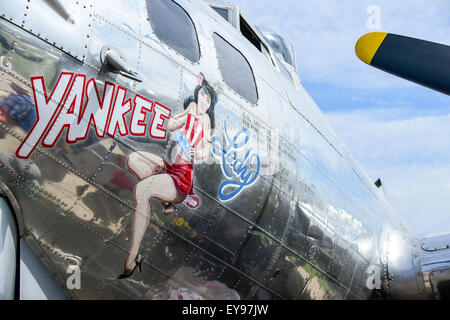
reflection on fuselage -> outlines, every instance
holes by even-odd
[[[137,14],[141,30],[130,31],[123,17],[109,17],[106,12],[96,12],[89,19],[89,41],[85,48],[79,48],[84,54],[83,58],[69,55],[58,48],[65,43],[49,44],[34,31],[26,32],[4,19],[0,19],[1,102],[0,135],[0,180],[12,191],[21,207],[25,240],[40,253],[43,261],[63,285],[68,265],[79,265],[82,272],[82,289],[68,292],[73,298],[229,299],[366,299],[372,294],[366,284],[366,269],[371,264],[381,265],[383,261],[378,250],[383,240],[383,230],[404,228],[381,193],[377,192],[324,121],[317,107],[303,88],[299,89],[274,68],[270,61],[248,46],[245,39],[237,37],[232,26],[219,24],[197,6],[205,5],[180,1],[198,25],[202,57],[199,63],[193,64],[165,45],[152,32],[145,18]],[[37,147],[28,159],[19,159],[14,155],[30,130],[29,123],[34,121],[33,94],[29,78],[43,75],[48,94],[55,87],[59,74],[64,71],[76,72],[103,83],[109,81],[128,89],[127,98],[139,94],[170,107],[173,115],[183,112],[183,100],[192,95],[200,72],[204,73],[213,87],[220,92],[215,114],[216,132],[223,133],[234,117],[236,127],[249,131],[247,148],[234,155],[235,159],[244,159],[249,149],[261,158],[261,174],[251,185],[241,190],[236,197],[224,202],[219,196],[220,185],[231,178],[224,175],[222,162],[194,164],[195,191],[202,205],[194,211],[180,204],[171,216],[163,215],[163,203],[152,200],[152,214],[149,227],[142,240],[141,253],[145,255],[144,271],[127,280],[118,281],[129,246],[135,201],[133,192],[138,180],[125,163],[131,154],[142,151],[168,158],[176,146],[174,134],[169,135],[167,142],[119,135],[99,138],[92,127],[85,140],[70,145],[60,138],[52,148]],[[218,31],[239,47],[252,65],[260,95],[258,105],[250,105],[224,84],[217,66],[214,43],[207,35]],[[101,69],[99,54],[103,45],[113,45],[127,57],[129,66],[142,73],[143,82],[139,84]],[[112,7],[139,10],[141,3],[131,4],[116,0]],[[74,33],[66,41],[76,41]],[[239,173],[236,166],[230,173]],[[101,98],[103,85],[99,85]]]

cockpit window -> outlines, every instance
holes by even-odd
[[[240,30],[243,36],[250,42],[260,51],[262,51],[261,48],[261,41],[259,38],[249,25],[243,18],[244,17],[240,16]]]
[[[276,56],[281,60],[296,68],[296,62],[295,53],[292,44],[279,35],[272,31],[266,28],[260,27],[256,27],[261,33],[266,41],[272,49]]]
[[[220,7],[211,6],[212,10],[213,9],[221,16],[227,21],[230,22],[229,10],[225,8],[218,8]]]
[[[259,37],[256,33],[245,20],[241,15],[240,18],[240,30],[242,35],[270,61],[273,65],[273,62],[269,52],[265,45],[262,42]]]
[[[220,71],[225,82],[235,91],[250,102],[254,104],[258,101],[258,97],[256,85],[253,72],[246,58],[236,49],[220,36],[215,33],[214,36],[214,40],[218,57]]]
[[[156,35],[159,39],[191,61],[196,63],[200,58],[200,50],[197,35],[194,24],[186,11],[181,6],[170,0],[146,0],[148,16],[153,29]]]

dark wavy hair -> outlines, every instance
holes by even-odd
[[[215,128],[215,124],[214,109],[218,101],[218,96],[215,90],[208,82],[202,73],[201,74],[202,78],[203,77],[202,85],[201,86],[199,85],[195,88],[194,95],[189,97],[184,100],[184,109],[187,109],[191,102],[195,102],[197,105],[198,101],[198,95],[200,90],[203,89],[208,93],[211,99],[211,103],[209,108],[206,112],[209,116],[211,123],[211,129]]]

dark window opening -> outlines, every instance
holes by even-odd
[[[196,63],[200,58],[200,50],[197,35],[194,24],[186,11],[181,6],[170,0],[146,0],[148,16],[153,29],[156,35],[159,39],[191,61]]]
[[[261,42],[259,38],[256,34],[243,18],[240,15],[240,30],[243,36],[253,44],[258,50],[262,52],[261,46]]]

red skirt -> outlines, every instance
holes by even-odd
[[[170,165],[164,158],[165,170],[167,174],[171,176],[179,192],[185,196],[183,203],[188,207],[192,209],[196,209],[200,204],[200,198],[194,194],[193,189],[193,164],[184,160],[181,156],[177,155],[174,164]]]
[[[192,190],[193,182],[193,164],[185,160],[181,157],[177,155],[174,164],[169,164],[164,158],[163,160],[165,165],[165,169],[166,173],[172,177],[177,188],[182,194],[187,195],[191,194]]]

